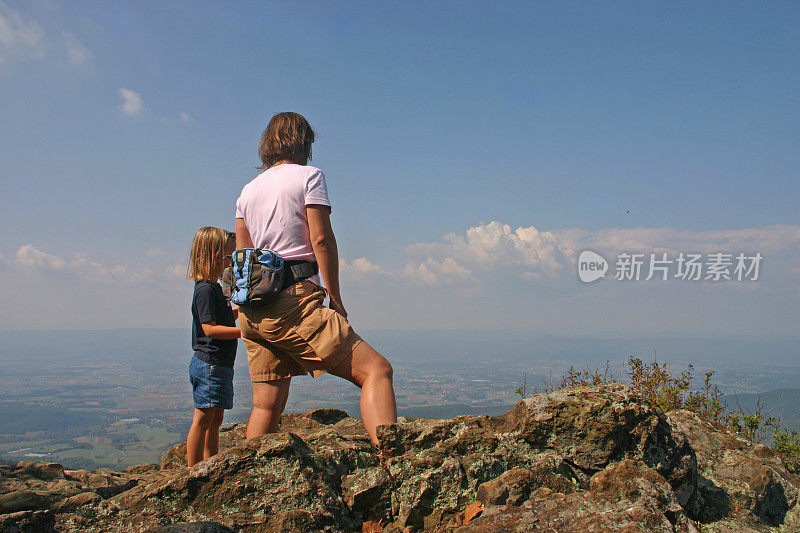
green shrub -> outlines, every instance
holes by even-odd
[[[784,464],[789,471],[800,474],[800,433],[796,430],[791,430],[783,425],[779,418],[768,416],[763,412],[764,408],[759,397],[753,412],[745,412],[740,406],[737,412],[728,413],[727,417],[726,426],[754,443],[761,443],[771,434],[773,441],[773,449],[782,457]]]
[[[788,430],[784,428],[780,428],[773,434],[774,442],[774,448],[783,458],[786,465],[789,470],[795,473],[800,473],[800,433],[796,430]]]
[[[782,458],[787,469],[800,474],[800,432],[783,427],[780,420],[766,415],[759,399],[753,412],[746,412],[740,407],[735,411],[729,411],[721,399],[722,392],[711,380],[716,371],[712,370],[705,373],[702,388],[693,391],[694,370],[692,364],[678,375],[673,375],[666,363],[654,362],[647,364],[633,354],[628,360],[627,375],[633,390],[659,409],[665,412],[675,409],[686,409],[712,422],[721,424],[744,437],[753,443],[763,442],[770,434],[773,438],[774,448]],[[551,392],[564,387],[594,385],[618,381],[609,374],[610,365],[607,361],[605,370],[593,369],[577,370],[571,366],[558,381],[550,379],[543,392]],[[522,386],[514,391],[524,398],[528,395],[526,377]],[[533,393],[539,392],[534,388]]]
[[[584,370],[578,370],[571,366],[562,376],[558,382],[554,381],[551,377],[541,391],[534,387],[531,394],[535,394],[539,392],[551,392],[568,387],[575,386],[579,386],[598,385],[603,383],[618,382],[612,375],[609,374],[610,364],[607,360],[605,370],[587,368]],[[524,398],[528,398],[527,376],[525,375],[522,386],[515,389],[515,393]]]
[[[693,374],[694,370],[692,364],[677,376],[673,376],[665,363],[660,364],[655,361],[646,365],[639,357],[631,356],[628,361],[628,374],[633,389],[646,398],[649,402],[665,412],[674,409],[684,409],[694,412],[707,419],[718,423],[723,420],[726,408],[721,399],[722,394],[718,387],[710,382],[715,371],[706,372],[703,382],[703,387],[698,391],[692,391]]]

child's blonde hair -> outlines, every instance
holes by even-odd
[[[217,280],[221,275],[223,270],[220,266],[225,255],[226,246],[236,235],[223,229],[215,227],[202,227],[195,235],[191,246],[187,274],[187,280],[199,281],[204,280]]]

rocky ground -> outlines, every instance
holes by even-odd
[[[577,387],[534,396],[519,403],[515,409],[500,417],[459,416],[451,420],[401,419],[397,424],[379,427],[380,445],[372,446],[359,420],[335,409],[321,409],[283,417],[279,433],[246,441],[243,424],[222,431],[220,454],[187,470],[182,446],[176,446],[163,457],[161,465],[138,465],[123,472],[70,470],[49,462],[22,462],[15,466],[0,466],[0,531],[206,532],[339,531],[447,531],[470,532],[520,531],[575,532],[743,532],[800,531],[800,478],[789,473],[771,448],[752,444],[683,410],[662,414],[638,398],[625,385],[611,384],[590,387]]]

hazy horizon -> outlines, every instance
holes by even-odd
[[[685,335],[678,332],[671,333],[667,332],[648,334],[631,334],[613,331],[567,335],[520,329],[483,329],[435,328],[398,329],[379,328],[359,330],[366,335],[373,333],[381,334],[386,333],[416,333],[425,335],[439,333],[456,334],[454,333],[496,335],[509,334],[533,337],[550,337],[568,339],[599,339],[614,338],[637,339],[673,339],[696,340],[737,340],[770,341],[800,341],[800,335],[792,335],[778,336],[766,334],[762,335],[742,334],[714,335]],[[170,331],[186,333],[186,328],[180,327],[111,327],[107,328],[30,328],[0,329],[0,334],[27,333],[56,333],[60,332],[77,333],[111,332],[118,331]]]
[[[0,332],[0,456],[16,460],[48,458],[67,465],[86,468],[105,466],[121,469],[131,464],[157,461],[168,447],[185,439],[192,413],[192,395],[186,369],[191,358],[188,329],[126,329],[91,331],[58,331]],[[628,382],[626,360],[633,354],[650,363],[654,357],[676,375],[693,368],[695,390],[700,388],[705,372],[715,370],[713,381],[736,405],[751,406],[760,395],[775,402],[775,412],[793,427],[800,427],[800,414],[795,399],[800,397],[800,339],[710,339],[606,337],[562,337],[524,332],[472,331],[361,331],[363,336],[392,362],[399,415],[444,419],[462,414],[497,415],[507,412],[521,399],[515,390],[526,385],[527,394],[558,384],[566,369],[609,371],[608,378]],[[304,412],[313,408],[334,407],[359,417],[359,390],[349,382],[327,375],[314,379],[308,376],[293,378],[286,412]],[[235,366],[233,409],[225,413],[226,426],[247,419],[252,403],[246,355],[241,342]]]

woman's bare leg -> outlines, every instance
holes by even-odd
[[[265,382],[253,382],[253,409],[248,424],[246,438],[250,439],[258,436],[277,431],[281,415],[285,407],[289,394],[289,389],[291,378],[287,378]]]
[[[373,443],[377,444],[376,426],[397,422],[396,402],[393,387],[393,370],[389,362],[366,342],[361,342],[356,345],[351,358],[346,359],[329,373],[346,379],[362,389],[360,404],[363,423]]]

